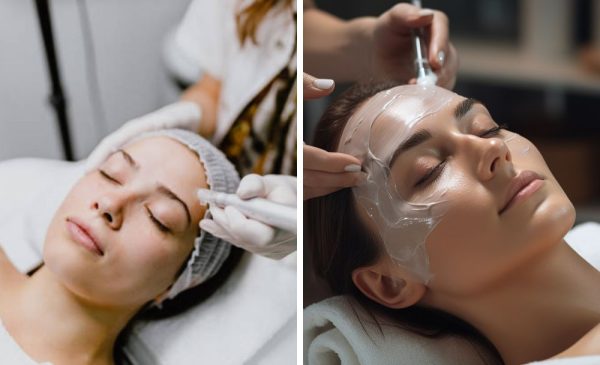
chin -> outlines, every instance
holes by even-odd
[[[529,231],[530,239],[538,242],[543,245],[549,245],[553,246],[561,243],[568,232],[574,225],[576,213],[572,203],[564,193],[554,194],[541,203],[537,209],[531,223],[531,230]]]

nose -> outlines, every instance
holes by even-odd
[[[105,194],[100,197],[93,202],[92,207],[102,218],[107,225],[113,229],[118,229],[121,227],[123,218],[123,209],[125,205],[125,198],[117,196],[116,194]]]
[[[485,138],[473,137],[477,139],[476,146],[479,158],[476,172],[481,181],[487,181],[491,179],[499,173],[510,166],[512,162],[512,158],[509,150],[505,142],[499,138]]]

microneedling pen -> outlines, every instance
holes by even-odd
[[[268,225],[282,229],[292,233],[296,234],[296,208],[291,206],[280,204],[261,198],[255,198],[244,200],[240,199],[236,194],[230,194],[203,189],[199,189],[197,195],[201,202],[212,204],[221,207],[232,206],[236,208],[247,217],[255,219]]]

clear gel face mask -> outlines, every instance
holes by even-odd
[[[439,112],[455,98],[456,94],[438,87],[430,86],[402,85],[379,93],[369,99],[349,120],[340,139],[338,151],[355,156],[363,161],[363,168],[367,175],[366,183],[352,189],[355,199],[366,211],[377,227],[387,252],[395,262],[407,268],[426,284],[431,278],[425,241],[447,210],[444,197],[447,188],[440,187],[426,195],[410,200],[400,194],[398,188],[391,175],[390,164],[396,151],[410,136],[414,134],[422,120]]]

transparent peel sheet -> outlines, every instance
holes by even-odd
[[[367,100],[349,120],[340,140],[338,151],[352,155],[363,161],[362,166],[367,175],[365,183],[352,189],[355,199],[366,211],[377,227],[385,248],[392,259],[398,264],[406,268],[425,283],[429,282],[431,276],[425,243],[427,236],[431,233],[446,211],[445,189],[438,190],[417,201],[409,201],[402,197],[391,175],[390,164],[397,148],[415,132],[423,119],[440,111],[453,100],[456,94],[436,86],[402,85],[379,93]]]

